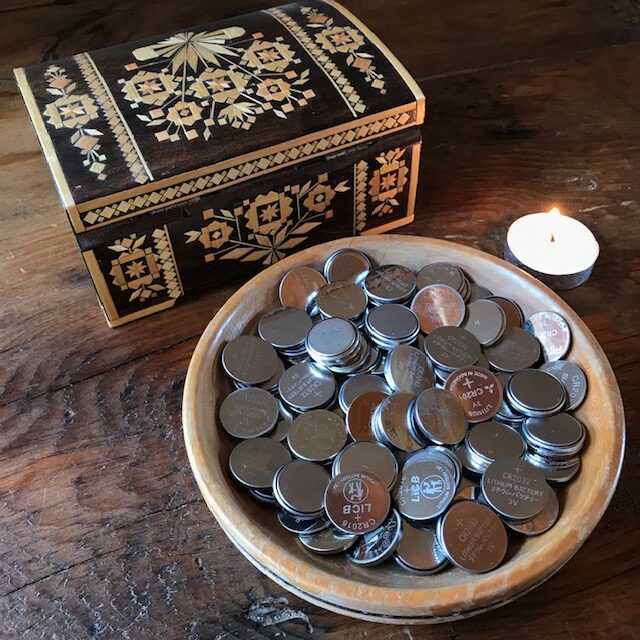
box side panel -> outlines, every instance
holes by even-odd
[[[419,130],[415,129],[301,167],[294,171],[283,171],[263,179],[169,209],[128,221],[79,236],[78,240],[109,323],[114,326],[172,306],[189,293],[248,276],[302,248],[344,236],[382,232],[410,222],[413,216],[421,140]]]

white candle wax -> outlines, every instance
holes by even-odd
[[[528,268],[543,274],[558,276],[577,274],[592,268],[599,254],[599,246],[591,231],[580,221],[560,214],[556,208],[551,212],[537,213],[524,216],[515,221],[508,230],[507,241],[509,248],[518,261]]]

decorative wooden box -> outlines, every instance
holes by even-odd
[[[337,3],[309,0],[210,24],[190,30],[16,70],[16,78],[110,326],[115,326],[169,307],[189,292],[262,268],[303,247],[346,235],[381,232],[412,221],[421,141],[418,127],[424,120],[424,95],[399,62],[364,25]]]

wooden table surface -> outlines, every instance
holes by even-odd
[[[207,294],[177,308],[113,331],[107,327],[11,76],[11,68],[156,34],[268,6],[268,0],[106,1],[3,0],[0,10],[0,495],[0,637],[28,639],[277,637],[458,638],[629,638],[640,636],[639,470],[640,294],[640,6],[636,0],[551,0],[427,2],[420,0],[357,0],[346,4],[373,28],[413,73],[429,98],[416,220],[405,232],[455,240],[499,255],[508,223],[520,214],[547,209],[555,202],[591,226],[601,245],[601,256],[589,283],[562,296],[581,315],[602,345],[619,379],[629,428],[626,462],[612,505],[581,551],[552,579],[521,600],[477,618],[434,627],[394,627],[357,622],[319,609],[286,593],[250,565],[224,536],[201,499],[191,474],[182,439],[180,409],[185,372],[200,332],[238,284]]]

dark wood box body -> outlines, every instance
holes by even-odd
[[[174,305],[188,293],[260,269],[303,247],[346,235],[381,232],[412,221],[421,141],[418,127],[424,119],[424,96],[396,59],[357,19],[336,3],[312,0],[243,16],[138,43],[114,47],[16,71],[16,77],[109,324],[113,327]]]

